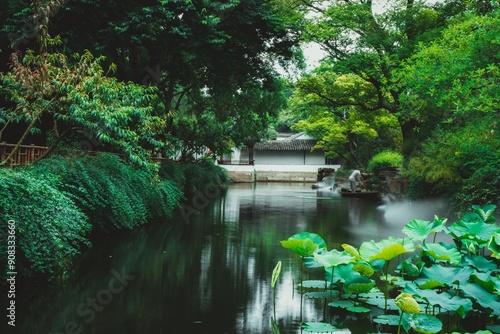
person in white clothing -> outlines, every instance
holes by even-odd
[[[350,187],[352,192],[356,192],[357,190],[357,186],[358,182],[362,182],[362,171],[360,170],[354,170],[349,177]]]

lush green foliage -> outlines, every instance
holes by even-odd
[[[96,156],[54,156],[21,170],[0,169],[0,207],[1,231],[3,238],[7,232],[7,222],[13,219],[16,223],[16,238],[18,245],[19,272],[27,276],[45,274],[47,278],[65,278],[74,261],[86,245],[90,246],[89,237],[91,230],[99,229],[106,232],[111,232],[121,229],[131,229],[154,219],[167,219],[179,205],[185,189],[187,197],[198,189],[203,193],[217,194],[220,186],[227,181],[227,177],[221,168],[208,161],[190,165],[180,165],[173,161],[162,164],[158,173],[151,169],[135,167],[112,154],[102,153]],[[6,242],[0,247],[7,247]]]
[[[498,204],[500,180],[499,174],[500,162],[500,142],[497,131],[495,117],[488,121],[466,125],[460,132],[447,131],[438,133],[424,144],[422,154],[412,159],[409,164],[407,172],[415,188],[423,188],[428,189],[428,193],[422,193],[421,196],[427,196],[431,193],[452,198],[452,203],[457,209],[462,210],[474,203],[480,201],[486,203]]]
[[[378,175],[381,170],[387,167],[396,167],[400,168],[403,167],[403,156],[398,152],[387,150],[377,154],[372,157],[368,163],[367,167],[367,171],[376,175]]]
[[[331,158],[342,157],[354,168],[366,164],[376,148],[382,149],[389,147],[396,149],[400,148],[401,138],[397,119],[386,110],[376,107],[376,92],[369,82],[357,75],[352,74],[342,75],[336,73],[333,65],[323,64],[311,74],[302,78],[295,83],[293,94],[290,98],[286,113],[290,115],[300,115],[299,120],[291,128],[305,131],[319,140],[316,148],[323,149]],[[365,108],[372,109],[371,112],[364,112]]]
[[[1,240],[7,240],[7,223],[10,219],[15,221],[16,241],[17,245],[16,254],[17,263],[16,270],[24,275],[28,276],[34,273],[41,273],[51,277],[63,277],[71,266],[72,262],[81,251],[84,246],[91,246],[86,237],[91,228],[88,217],[84,215],[74,202],[71,195],[58,189],[56,176],[48,174],[43,178],[35,173],[29,172],[0,169],[0,200]],[[2,254],[6,254],[7,242],[3,242],[1,246]],[[5,255],[2,259],[2,268],[7,269],[4,265],[6,259]]]
[[[74,55],[74,59],[68,59],[65,55],[58,53],[45,53],[37,55],[30,51],[20,60],[15,53],[12,57],[12,69],[8,73],[0,75],[4,94],[15,106],[2,112],[0,116],[1,133],[15,123],[23,123],[27,125],[21,136],[16,138],[18,144],[22,144],[29,133],[42,133],[46,138],[50,135],[41,131],[51,131],[53,138],[51,149],[67,136],[80,134],[80,141],[83,133],[90,140],[109,145],[113,149],[125,154],[134,163],[146,164],[154,149],[159,149],[165,146],[165,135],[163,131],[166,125],[165,117],[157,117],[155,107],[159,104],[155,97],[156,90],[130,83],[127,84],[106,76],[101,66],[102,58],[95,59],[88,51],[81,55]]]
[[[445,327],[445,332],[464,331],[459,322],[451,319],[465,319],[464,323],[468,325],[467,330],[483,330],[500,324],[500,298],[497,293],[500,286],[500,228],[493,214],[496,207],[492,204],[484,207],[473,206],[473,211],[466,214],[458,221],[447,225],[447,219],[435,217],[434,221],[414,220],[405,225],[402,232],[408,236],[402,239],[392,237],[376,242],[372,240],[363,242],[359,248],[346,244],[342,245],[343,251],[333,250],[327,251],[323,240],[320,236],[307,232],[297,234],[280,243],[285,247],[291,249],[300,255],[310,271],[320,267],[324,268],[324,281],[300,281],[301,290],[306,287],[305,297],[324,298],[332,308],[343,309],[349,314],[371,313],[373,309],[384,309],[386,314],[375,316],[372,322],[388,326],[402,326],[408,333],[412,328],[418,332],[439,333]],[[333,323],[308,323],[303,328],[307,330],[311,324],[316,328],[331,326],[329,331],[342,327],[342,315]],[[442,233],[452,238],[454,243],[435,242]],[[392,270],[388,263],[397,259],[396,275],[388,274]],[[471,326],[469,317],[480,317],[480,321]],[[325,290],[319,293],[317,289]]]
[[[131,228],[140,225],[153,218],[164,218],[170,216],[174,208],[178,206],[181,194],[179,186],[168,179],[163,180],[155,176],[153,172],[139,168],[134,168],[116,156],[111,154],[100,153],[96,156],[68,157],[57,156],[44,160],[30,168],[41,177],[45,175],[57,175],[57,181],[61,190],[72,194],[75,202],[90,219],[98,224],[104,229]]]

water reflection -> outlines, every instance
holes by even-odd
[[[185,223],[179,213],[170,222],[159,222],[126,234],[115,235],[99,242],[84,256],[73,279],[63,288],[42,289],[38,291],[26,291],[19,299],[19,333],[95,333],[271,333],[269,322],[273,312],[273,292],[271,288],[271,273],[277,262],[282,260],[282,272],[277,285],[276,308],[277,322],[282,333],[300,333],[300,297],[295,287],[299,277],[300,260],[295,254],[281,247],[279,241],[301,231],[318,232],[325,240],[329,248],[341,249],[339,245],[346,242],[358,247],[365,240],[378,240],[391,235],[400,236],[403,225],[413,218],[432,219],[436,209],[426,204],[413,212],[411,207],[402,207],[400,211],[391,206],[353,198],[341,198],[335,191],[313,191],[309,184],[236,184],[229,188],[226,195],[218,199],[198,215],[192,217],[190,224]],[[323,300],[308,300],[303,303],[303,321],[321,321],[326,314]],[[117,272],[132,278],[119,292],[116,281],[110,285]],[[321,271],[306,272],[305,278],[321,278]],[[367,333],[364,327],[358,333]],[[93,310],[94,316],[90,317],[89,310]]]

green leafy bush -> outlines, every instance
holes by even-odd
[[[367,171],[376,175],[383,169],[389,167],[396,167],[401,168],[403,165],[403,157],[400,153],[393,151],[387,150],[379,153],[372,157],[368,163],[367,167]]]
[[[125,228],[129,229],[142,224],[153,218],[164,218],[170,216],[178,205],[181,197],[181,192],[179,188],[173,181],[160,179],[152,171],[142,168],[135,168],[125,162],[118,157],[111,154],[101,153],[97,156],[65,157],[57,156],[43,161],[33,167],[34,171],[42,176],[47,174],[58,175],[59,188],[73,195],[75,202],[89,218],[97,223],[105,230]]]
[[[86,237],[91,228],[87,218],[77,206],[68,194],[57,189],[57,185],[54,178],[49,177],[41,178],[28,172],[0,169],[0,208],[1,240],[7,240],[7,225],[9,220],[15,221],[16,241],[17,250],[16,255],[17,262],[15,270],[26,276],[31,276],[37,273],[45,274],[49,277],[64,276],[71,265],[72,261],[80,252],[82,247],[91,245]],[[1,254],[7,254],[7,242],[1,242]],[[4,255],[2,261],[7,260]],[[2,269],[7,267],[2,264]]]

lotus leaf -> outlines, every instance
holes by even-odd
[[[496,218],[492,215],[496,208],[496,205],[492,204],[488,204],[482,208],[477,205],[472,205],[472,207],[477,214],[481,217],[484,222],[488,223],[496,221]]]
[[[325,280],[328,282],[335,283],[339,281],[343,283],[355,276],[359,276],[361,275],[357,272],[353,270],[354,265],[353,263],[349,263],[349,264],[340,265],[334,268],[336,269],[334,271],[333,269],[334,267],[326,268],[325,271]],[[332,271],[333,273],[333,279],[332,276]]]
[[[335,250],[318,252],[314,253],[314,257],[316,261],[320,263],[326,268],[343,264],[346,264],[354,261],[356,259],[346,251],[340,252],[334,249]]]
[[[367,313],[371,312],[371,309],[369,308],[364,307],[360,306],[354,306],[352,307],[348,307],[346,310],[350,312],[357,313]]]
[[[414,250],[413,243],[407,241],[404,246],[402,241],[395,239],[384,239],[377,243],[372,240],[369,242],[363,242],[360,249],[361,258],[366,261],[370,261],[380,259],[388,261],[400,255]]]
[[[499,316],[500,314],[500,298],[498,295],[490,293],[486,290],[480,285],[476,283],[465,283],[460,286],[460,288],[466,295],[479,303],[482,307],[491,309],[493,310],[492,314]]]
[[[403,263],[402,261],[402,273],[404,277],[413,279],[419,276],[420,272],[420,269],[414,264],[408,261],[404,261]]]
[[[432,256],[435,260],[440,261],[444,261],[448,262],[453,265],[457,265],[461,261],[462,257],[455,245],[449,245],[442,243],[436,244],[438,243],[433,243],[429,244],[423,244],[418,246],[423,249],[428,255]]]
[[[492,257],[494,257],[500,260],[500,232],[496,232],[494,233],[493,233],[488,244],[488,249],[492,251]]]
[[[500,232],[500,227],[494,224],[485,223],[484,221],[480,220],[481,221],[468,222],[463,219],[458,222],[452,224],[448,229],[449,233],[455,238],[457,239],[473,241],[477,242],[480,246],[489,242],[493,233],[497,233]]]
[[[354,305],[355,304],[351,301],[347,300],[338,300],[328,303],[329,306],[338,308],[342,308],[346,309],[349,307],[353,307]]]
[[[405,313],[403,316],[403,327],[408,333],[412,329],[419,333],[439,333],[442,329],[443,325],[441,321],[436,317],[432,315],[428,314]]]
[[[446,219],[441,219],[436,216],[433,222],[415,219],[410,222],[406,224],[402,231],[404,233],[414,240],[425,240],[430,233],[434,233],[442,231],[445,227]]]
[[[302,257],[312,256],[316,249],[326,249],[327,247],[325,242],[322,237],[317,234],[308,232],[303,232],[290,236],[287,240],[281,241],[282,246],[295,252]]]
[[[493,293],[498,293],[500,290],[500,278],[492,276],[490,271],[490,273],[475,273],[472,277],[474,282],[477,283],[487,290],[488,292]]]
[[[300,285],[304,288],[322,289],[326,289],[327,287],[327,282],[322,280],[305,280],[307,281],[303,281]]]
[[[313,299],[317,299],[328,298],[334,297],[339,295],[339,292],[337,291],[328,290],[330,291],[312,292],[306,292],[304,295],[309,298]]]
[[[306,323],[302,323],[302,329],[309,332],[316,332],[325,333],[332,332],[337,330],[337,328],[332,325],[327,323],[317,322],[308,322]]]
[[[417,287],[414,283],[410,283],[405,288],[403,292],[411,294],[412,296],[425,302],[432,306],[437,306],[441,307],[445,311],[452,311],[457,312],[464,319],[466,315],[472,308],[472,302],[470,299],[464,298],[457,296],[452,297],[449,293],[445,292],[439,293],[435,290],[422,290]]]
[[[365,262],[359,262],[354,265],[353,270],[354,270],[362,275],[367,277],[371,277],[374,273],[374,268],[373,270],[372,266]]]
[[[355,260],[360,260],[361,258],[359,253],[357,249],[354,247],[348,244],[342,244],[341,247],[349,253],[357,259]]]
[[[383,325],[396,326],[399,324],[399,320],[400,316],[396,315],[380,315],[373,319],[373,322],[378,323]]]
[[[402,312],[409,313],[420,313],[420,307],[416,300],[410,294],[406,293],[402,293],[396,297],[395,300],[396,305],[400,308]]]
[[[462,268],[458,267],[446,267],[439,265],[433,265],[431,268],[422,268],[422,277],[416,280],[422,289],[431,288],[433,287],[422,287],[426,284],[432,284],[427,281],[435,281],[437,282],[436,286],[443,287],[454,283],[467,282],[470,278],[473,272],[473,269],[469,267]]]
[[[360,275],[361,276],[356,276],[352,278],[345,282],[344,286],[344,290],[350,294],[357,294],[369,292],[375,285],[375,282],[368,278]]]
[[[480,271],[485,272],[494,270],[498,267],[497,266],[493,261],[487,259],[483,256],[473,255],[469,256],[465,256],[463,259],[467,264],[475,268]]]

